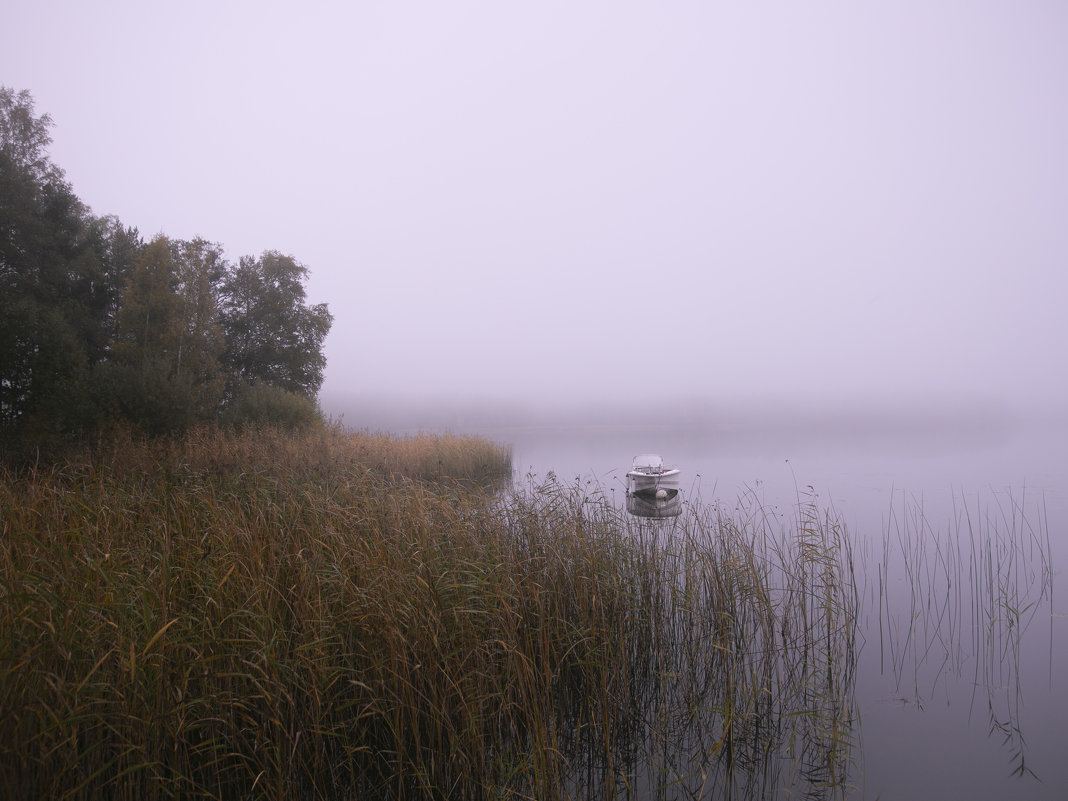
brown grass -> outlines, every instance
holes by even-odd
[[[485,798],[761,797],[773,787],[841,787],[849,757],[854,619],[838,526],[813,514],[799,518],[796,530],[773,531],[766,517],[733,518],[716,509],[696,509],[667,526],[630,520],[602,498],[555,484],[498,496],[485,488],[511,471],[508,450],[478,439],[374,436],[326,428],[295,434],[267,430],[235,434],[203,429],[175,442],[112,441],[59,467],[0,475],[0,796],[12,798]]]

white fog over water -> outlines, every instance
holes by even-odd
[[[860,408],[852,405],[689,402],[570,404],[563,400],[540,404],[368,401],[350,399],[349,404],[322,402],[325,414],[351,428],[409,434],[420,432],[474,434],[511,446],[516,481],[536,484],[551,472],[561,481],[625,492],[624,477],[634,455],[654,451],[682,469],[682,485],[695,500],[730,502],[753,494],[782,509],[813,493],[838,512],[849,527],[867,535],[880,531],[894,504],[913,498],[941,522],[950,519],[963,501],[981,492],[1008,491],[1041,500],[1053,511],[1065,510],[1051,532],[1052,540],[1068,548],[1068,425],[1058,413],[1019,415],[999,405],[977,406],[884,404]]]
[[[278,249],[310,267],[309,302],[328,302],[336,320],[327,343],[323,402],[336,409],[351,396],[506,403],[672,399],[738,403],[1004,405],[1025,414],[1067,407],[1065,319],[1068,185],[1068,5],[1042,0],[877,4],[672,2],[668,3],[308,2],[194,1],[165,7],[124,0],[12,3],[0,13],[0,82],[29,92],[54,121],[52,155],[86,204],[142,232],[220,242],[231,259]]]
[[[966,504],[1012,523],[1015,498],[1043,511],[1054,557],[1054,600],[1016,671],[995,681],[1000,705],[1015,675],[1025,674],[1025,713],[1017,716],[1039,782],[1013,781],[1007,749],[966,690],[968,676],[947,689],[925,672],[922,693],[889,689],[872,628],[864,645],[861,688],[866,797],[1062,798],[1068,779],[1064,760],[1068,615],[1060,585],[1068,555],[1068,269],[1068,4],[1044,0],[851,3],[587,2],[186,2],[38,0],[0,10],[0,84],[29,92],[54,122],[51,157],[95,214],[113,214],[143,235],[218,241],[232,260],[277,249],[309,267],[308,302],[327,302],[334,317],[320,402],[324,413],[354,429],[472,433],[512,445],[517,482],[556,477],[620,494],[632,456],[654,451],[680,466],[689,498],[730,505],[747,495],[788,516],[809,487],[864,541],[878,543],[914,500],[931,523],[927,543]]]

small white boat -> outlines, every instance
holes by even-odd
[[[626,474],[627,488],[628,494],[644,494],[663,500],[678,493],[680,476],[680,471],[677,467],[665,466],[662,457],[656,454],[643,454],[634,458],[631,470]]]

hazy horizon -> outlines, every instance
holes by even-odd
[[[786,433],[805,428],[813,435],[907,436],[1000,437],[1039,425],[1060,432],[1066,427],[1059,409],[1034,409],[1025,413],[999,402],[969,403],[891,400],[880,404],[861,404],[847,400],[806,402],[777,397],[745,400],[712,397],[666,398],[656,404],[621,397],[604,399],[500,399],[357,394],[337,396],[325,394],[319,405],[327,418],[350,428],[377,431],[477,433],[484,430],[571,428],[587,429],[656,427],[735,430],[744,428]]]
[[[52,157],[95,214],[114,214],[145,236],[201,237],[222,244],[231,260],[273,248],[310,268],[309,302],[328,302],[336,321],[325,346],[324,410],[352,418],[368,398],[507,409],[635,403],[886,410],[974,408],[1012,416],[1063,416],[1068,394],[1062,354],[1067,350],[1068,158],[1068,6],[1045,2],[730,5],[717,3],[311,3],[193,2],[170,7],[115,0],[90,4],[46,0],[7,7],[0,26],[0,83],[33,94],[38,111],[54,118]]]

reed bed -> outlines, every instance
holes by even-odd
[[[367,799],[762,798],[779,791],[826,798],[846,791],[851,756],[856,609],[847,537],[835,520],[800,502],[796,521],[696,505],[670,524],[631,519],[601,496],[552,482],[517,492],[486,491],[509,461],[507,450],[476,439],[376,437],[328,428],[298,433],[200,430],[173,442],[112,441],[59,467],[4,473],[0,479],[0,796],[14,798],[282,798]]]
[[[310,481],[320,477],[342,479],[349,473],[375,473],[382,478],[461,484],[468,487],[497,487],[512,478],[511,448],[476,436],[428,435],[401,436],[363,431],[350,432],[333,423],[296,430],[266,426],[235,431],[214,426],[197,426],[181,437],[147,439],[121,428],[111,431],[92,447],[69,457],[63,467],[63,475],[87,471],[125,477],[136,475],[173,479],[201,475],[218,479],[238,479],[255,474],[271,474],[291,482]]]
[[[969,709],[981,717],[985,711],[991,735],[1001,740],[1009,754],[1012,775],[1039,779],[1028,762],[1027,744],[1022,731],[1023,691],[1021,655],[1026,651],[1041,653],[1039,645],[1025,646],[1028,637],[1037,643],[1049,638],[1049,681],[1053,682],[1053,569],[1050,537],[1043,498],[1020,491],[981,492],[972,497],[954,496],[952,513],[946,523],[931,520],[921,499],[905,496],[891,509],[877,566],[880,667],[893,677],[898,698],[922,710],[937,692],[948,699],[950,685],[970,685]]]

